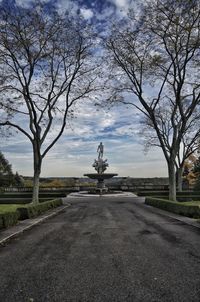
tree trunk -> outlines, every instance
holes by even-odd
[[[171,160],[172,161],[168,162],[168,168],[169,184],[169,200],[176,201],[176,180],[175,165],[173,161]]]
[[[35,151],[33,147],[34,159],[34,173],[33,186],[32,203],[39,203],[39,181],[41,170],[41,166],[42,162],[41,155],[40,157],[39,152]]]
[[[182,192],[183,179],[182,175],[183,177],[183,167],[179,167],[177,170],[177,186],[178,192]]]
[[[39,203],[39,184],[40,172],[41,171],[37,170],[35,171],[34,172],[33,187],[32,202],[33,203]]]

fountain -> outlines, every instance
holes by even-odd
[[[132,192],[128,192],[116,191],[108,192],[108,189],[105,184],[105,180],[106,180],[118,175],[119,174],[111,173],[104,173],[109,165],[108,164],[107,159],[103,160],[104,147],[102,143],[103,142],[101,142],[97,149],[98,155],[98,159],[95,159],[93,165],[92,165],[95,169],[97,173],[88,173],[83,175],[86,176],[90,178],[91,179],[97,180],[97,184],[95,188],[88,191],[75,192],[68,195],[68,198],[88,197],[92,197],[99,196],[101,197],[105,195],[107,197],[135,197],[135,196]]]
[[[98,159],[95,159],[93,165],[93,166],[97,172],[98,173],[92,173],[84,174],[84,176],[86,176],[90,178],[90,179],[94,179],[98,181],[97,184],[96,188],[94,189],[95,193],[99,193],[102,194],[107,192],[108,190],[109,189],[105,186],[105,182],[104,181],[118,175],[119,174],[111,173],[104,173],[104,172],[107,168],[109,166],[106,158],[104,161],[103,158],[104,147],[102,143],[103,142],[101,142],[97,149],[98,155]]]

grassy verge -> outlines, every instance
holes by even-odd
[[[200,192],[198,191],[183,191],[181,192],[177,192],[177,202],[185,203],[186,202],[192,202],[196,201],[199,202],[200,200]],[[151,198],[160,199],[169,200],[169,192],[167,191],[142,191],[138,193],[138,196],[144,196],[147,198]]]
[[[153,197],[162,198],[166,197],[167,199],[169,195],[169,191],[165,190],[161,190],[163,191],[141,191],[136,195],[140,196]],[[196,199],[194,200],[199,200],[195,198],[199,198],[200,201],[200,191],[183,191],[181,192],[177,192],[177,198],[187,198],[192,197],[190,198],[194,198]]]
[[[17,224],[18,220],[22,220],[35,217],[51,209],[59,206],[63,204],[61,199],[55,199],[49,201],[43,202],[35,205],[33,204],[22,205],[16,204],[1,204],[0,207],[0,229],[9,227],[14,225]]]
[[[200,206],[200,200],[196,201],[192,201],[186,202],[182,202],[183,205],[189,205],[187,206],[193,205]]]
[[[22,220],[36,217],[37,216],[53,208],[55,208],[63,204],[62,201],[62,199],[53,199],[55,200],[46,201],[41,203],[35,204],[22,205],[21,206],[17,208],[17,210],[20,214],[20,218],[18,219]]]
[[[200,201],[182,202],[175,202],[164,199],[153,197],[146,197],[145,202],[147,204],[173,213],[189,217],[194,218],[200,218]]]
[[[18,205],[0,205],[0,229],[10,227],[8,226],[12,226],[16,224],[17,224],[19,217],[19,212],[17,210]]]
[[[2,214],[6,212],[11,212],[16,211],[19,206],[18,204],[0,204],[0,214]]]

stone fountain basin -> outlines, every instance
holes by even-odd
[[[86,176],[92,179],[98,180],[101,181],[112,178],[113,177],[118,175],[119,174],[111,173],[104,173],[100,174],[94,173],[90,173],[88,174],[84,174],[84,176]]]

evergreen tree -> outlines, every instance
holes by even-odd
[[[17,171],[14,177],[14,182],[15,186],[24,186],[24,181],[22,177],[18,174],[18,173]]]
[[[16,171],[16,174],[13,174],[12,167],[8,160],[5,157],[1,151],[0,152],[0,186],[12,186],[10,185],[19,186],[23,186],[23,180],[19,175]]]
[[[2,152],[0,150],[0,175],[10,175],[14,174],[12,172],[12,167],[9,163],[8,161],[4,156]]]

